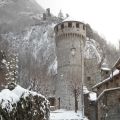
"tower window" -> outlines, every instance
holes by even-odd
[[[62,24],[61,27],[61,29],[64,29],[64,24]]]
[[[72,22],[69,22],[68,25],[68,27],[72,27]]]
[[[87,77],[87,80],[90,81],[91,79],[91,77]]]
[[[79,23],[76,23],[76,28],[79,28]]]

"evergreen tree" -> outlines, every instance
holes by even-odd
[[[10,55],[12,56],[8,57],[8,60],[3,59],[3,61],[2,61],[4,64],[6,68],[6,78],[5,78],[7,82],[8,85],[12,83],[16,84],[16,83],[18,79],[18,57],[15,55]]]
[[[58,18],[63,19],[64,19],[64,17],[62,11],[60,10],[58,14]]]

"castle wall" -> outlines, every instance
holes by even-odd
[[[77,98],[78,104],[79,110],[82,102],[80,93],[82,89],[82,73],[83,75],[82,68],[82,64],[83,56],[82,58],[84,44],[85,38],[85,30],[83,30],[83,25],[85,25],[78,22],[74,22],[74,21],[72,22],[64,22],[60,24],[55,27],[56,39],[56,51],[58,63],[58,74],[56,84],[56,98],[60,98],[60,106],[61,108],[70,109],[75,109],[75,102],[74,91],[76,88],[78,96]],[[76,24],[79,24],[79,26],[76,26]]]

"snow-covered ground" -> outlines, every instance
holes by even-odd
[[[60,110],[52,111],[51,110],[50,116],[50,120],[89,120],[86,118],[82,119],[82,115],[80,111],[79,110],[76,114],[74,111],[69,111],[61,109]]]

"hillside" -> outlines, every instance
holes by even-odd
[[[108,44],[105,39],[98,34],[95,30],[93,30],[89,24],[86,24],[87,30],[87,35],[88,39],[92,39],[96,41],[98,44],[99,42],[99,46],[103,52],[103,56],[104,58],[102,59],[107,60],[107,62],[110,68],[114,66],[113,65],[119,57],[119,50],[116,49],[112,44]]]
[[[50,87],[53,83],[55,79],[55,76],[57,72],[57,64],[55,50],[55,46],[54,29],[55,23],[48,20],[46,21],[41,21],[42,24],[40,25],[31,26],[25,29],[23,30],[25,31],[15,33],[11,32],[10,32],[6,34],[1,34],[0,48],[5,51],[5,53],[9,55],[15,53],[13,54],[18,54],[19,62],[19,84],[25,87],[26,88],[31,87],[31,84],[31,83],[35,85],[31,88],[37,90],[35,91],[40,91],[44,93],[44,92],[48,92],[46,93],[49,94],[50,89],[55,89]],[[85,58],[87,59],[91,59],[96,58],[96,62],[99,64],[100,63],[103,56],[103,52],[98,42],[92,39],[87,38],[85,49]],[[48,90],[46,91],[46,85],[48,88]],[[38,86],[42,86],[41,88]]]
[[[44,22],[42,18],[42,13],[45,12],[43,8],[36,4],[35,0],[0,0],[0,13],[1,17],[0,22],[0,50],[2,50],[5,52],[6,56],[10,56],[12,54],[16,54],[18,57],[19,63],[18,61],[19,70],[18,83],[22,86],[26,88],[30,88],[42,93],[43,94],[50,94],[50,91],[53,91],[54,87],[50,87],[54,85],[53,84],[53,83],[56,78],[57,68],[57,61],[55,51],[55,45],[54,28],[55,24],[59,21],[57,17],[52,16],[46,20]],[[115,50],[113,46],[109,46],[103,38],[101,37],[87,24],[87,39],[85,49],[85,58],[88,59],[96,58],[97,62],[96,64],[100,64],[104,57],[106,59],[110,66],[111,66],[118,57],[118,53],[117,50]],[[113,55],[115,55],[115,58],[113,58]]]
[[[0,0],[0,32],[4,33],[10,31],[15,31],[24,29],[27,25],[28,26],[35,24],[35,22],[40,20],[43,12],[45,12],[45,11],[42,7],[37,4],[35,0]]]

